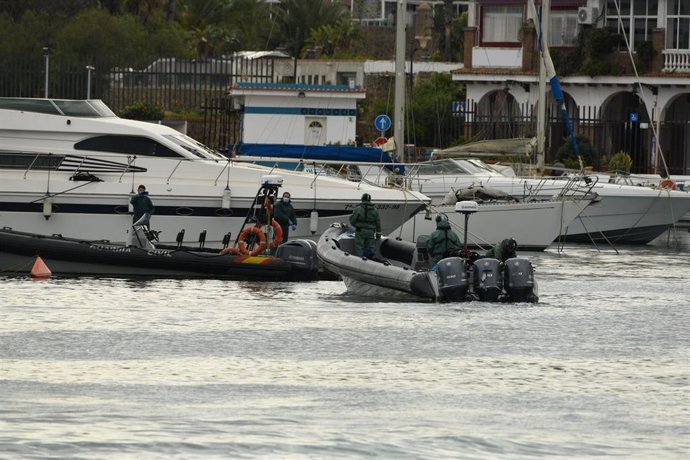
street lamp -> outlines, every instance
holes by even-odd
[[[43,48],[43,52],[45,67],[45,78],[44,93],[44,97],[47,99],[49,95],[49,62],[50,48],[51,47],[47,46]]]
[[[88,101],[91,97],[91,75],[93,70],[95,70],[96,69],[92,66],[88,65],[86,66],[87,74],[87,87],[86,98]]]

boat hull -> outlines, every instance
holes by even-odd
[[[418,300],[435,301],[439,295],[437,278],[433,272],[423,271],[417,271],[407,266],[399,266],[357,256],[352,253],[354,235],[348,227],[337,225],[325,231],[317,245],[317,254],[326,269],[341,276],[347,287],[349,292],[359,295],[393,298],[414,298]],[[380,260],[380,253],[377,247],[377,252]]]
[[[468,221],[467,242],[469,247],[475,249],[486,249],[509,237],[514,238],[522,250],[540,251],[547,248],[589,204],[589,200],[567,200],[561,200],[534,202],[492,203],[480,204],[478,212],[470,215]],[[419,236],[431,234],[435,229],[434,214],[419,213],[388,236],[401,237],[403,240],[416,241]],[[455,212],[454,206],[441,205],[432,207],[435,213],[445,213],[453,229],[462,240],[465,232],[465,215]]]
[[[305,273],[294,270],[291,264],[279,258],[267,256],[220,255],[218,251],[210,251],[160,248],[150,249],[114,244],[107,241],[90,241],[52,236],[45,236],[2,229],[0,233],[0,272],[8,274],[26,274],[30,272],[38,255],[55,275],[187,278],[243,279],[252,280],[281,280],[300,279]]]

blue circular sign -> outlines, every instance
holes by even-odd
[[[383,114],[376,116],[374,123],[376,128],[380,131],[384,131],[388,130],[391,126],[392,124],[391,120],[387,115]]]

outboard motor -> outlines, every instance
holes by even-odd
[[[514,302],[529,302],[536,303],[538,298],[535,292],[535,284],[533,266],[529,260],[520,258],[512,258],[505,261],[503,278],[504,282],[504,287],[510,300]]]
[[[293,280],[314,280],[318,278],[318,269],[317,246],[315,242],[310,240],[303,240],[292,240],[282,244],[276,249],[276,257],[281,258],[292,265]]]
[[[473,271],[472,280],[474,294],[477,296],[478,300],[485,301],[494,302],[499,300],[501,296],[503,286],[500,267],[500,263],[497,259],[489,258],[483,258],[475,261],[473,265]]]
[[[467,295],[469,287],[469,283],[467,273],[467,266],[464,259],[457,257],[448,257],[438,262],[438,267],[439,289],[442,299],[446,301],[462,301],[467,300]]]

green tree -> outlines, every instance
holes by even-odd
[[[443,143],[447,143],[451,140],[441,140],[437,127],[452,123],[451,102],[460,98],[461,87],[447,74],[438,74],[434,73],[428,80],[422,81],[415,86],[412,100],[409,106],[409,116],[411,122],[407,123],[408,141],[420,146],[439,147]]]
[[[34,13],[44,12],[52,16],[70,17],[78,13],[84,9],[99,6],[99,0],[52,0],[48,1],[44,0],[0,0],[0,12],[5,12],[16,21],[20,20],[24,14],[30,11]]]
[[[324,25],[335,25],[337,21],[346,15],[346,11],[339,2],[332,3],[321,0],[286,0],[280,3],[278,10],[278,19],[283,36],[283,44],[294,54],[300,55],[305,43],[307,37],[309,37],[312,31]]]
[[[113,16],[103,9],[90,9],[82,12],[70,20],[57,35],[55,49],[56,57],[63,62],[76,66],[93,65],[98,71],[104,71],[116,67],[142,67],[148,63],[147,42],[148,35],[146,29],[134,16],[128,15]]]
[[[11,16],[4,14],[0,16],[0,59],[3,67],[15,65],[19,62],[27,62],[27,57],[34,56],[38,63],[42,63],[42,48],[47,47],[53,47],[55,39],[54,34],[64,18],[53,16],[44,11],[27,11],[18,21],[14,21]]]
[[[228,27],[233,31],[233,35],[242,50],[258,50],[273,49],[278,45],[277,34],[273,34],[274,23],[272,19],[271,7],[268,2],[257,0],[233,0],[228,11]]]

